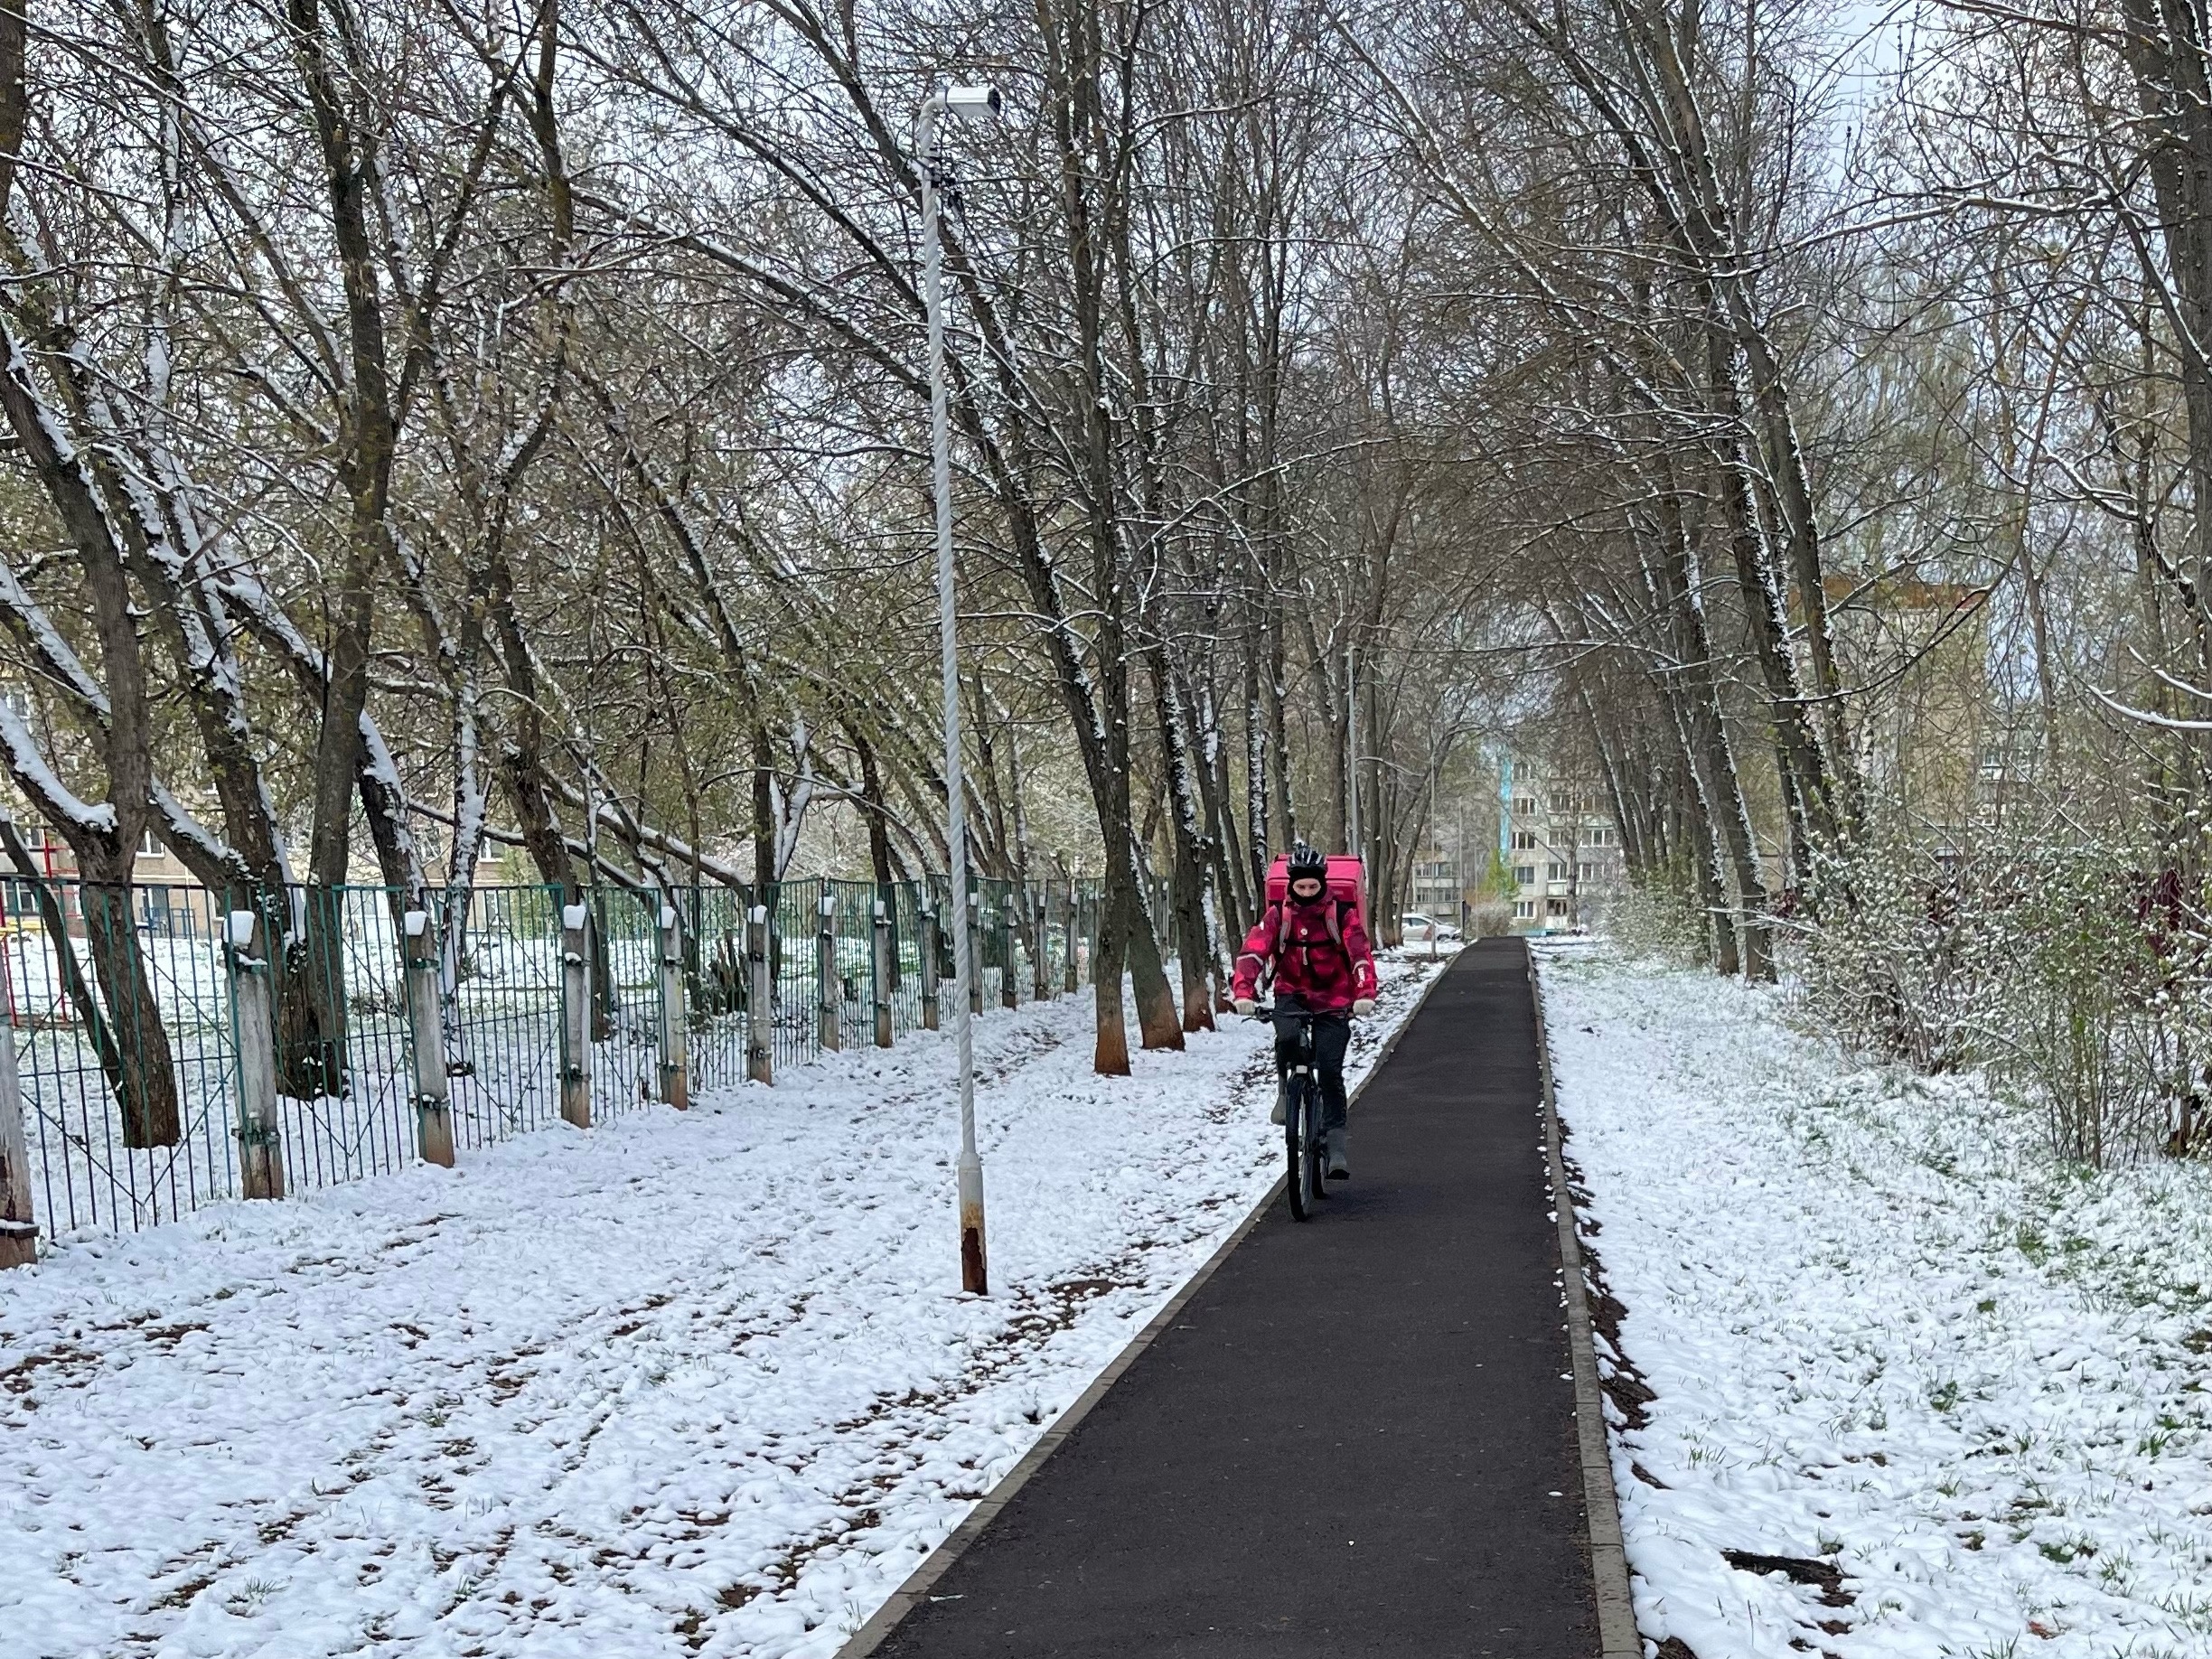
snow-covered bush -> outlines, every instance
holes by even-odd
[[[2060,1157],[2098,1165],[2154,1147],[2186,1153],[2198,1138],[2207,1057],[2212,1057],[2212,1011],[2206,999],[2206,945],[2201,883],[2186,879],[2166,849],[2090,841],[2032,846],[2010,865],[2006,891],[1990,895],[1978,972],[1984,983],[1983,1030],[1978,1046],[1993,1078],[2014,1097],[2043,1110],[2053,1150]]]
[[[1818,924],[1806,932],[1799,955],[1800,1010],[1851,1048],[1900,1059],[1926,1071],[1981,1065],[2004,1097],[2039,1115],[2055,1156],[2097,1166],[2156,1148],[2180,1155],[2202,1149],[2212,1054],[2212,928],[2207,928],[2202,877],[2189,874],[2171,845],[2125,836],[1987,829],[1960,841],[1877,835],[1820,865]]]
[[[1632,954],[1654,957],[1686,965],[1706,960],[1706,928],[1693,895],[1673,886],[1655,883],[1630,887],[1617,895],[1608,905],[1607,930],[1615,941]]]
[[[1817,1023],[1855,1051],[1902,1059],[1925,1071],[1945,1071],[1966,1063],[1965,1036],[1974,1026],[1971,940],[1979,913],[1965,891],[1973,885],[1972,863],[1958,853],[1907,834],[1876,831],[1816,859],[1811,888],[1817,923],[1800,934],[1799,973],[1804,1007]]]
[[[1511,900],[1493,895],[1486,895],[1469,906],[1467,934],[1473,939],[1506,935],[1512,932],[1513,908]]]

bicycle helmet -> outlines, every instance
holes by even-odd
[[[1293,846],[1287,857],[1287,878],[1293,883],[1302,878],[1326,879],[1326,858],[1320,850],[1301,840]]]

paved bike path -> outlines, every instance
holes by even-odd
[[[876,1651],[883,1659],[1213,1656],[1590,1659],[1598,1651],[1551,1201],[1546,1192],[1532,1007],[1519,940],[1488,940],[1462,952],[1354,1108],[1350,1130],[1354,1181],[1335,1186],[1314,1223],[1291,1223],[1280,1200]]]

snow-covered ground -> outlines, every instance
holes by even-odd
[[[948,1042],[923,1036],[786,1073],[781,1086],[710,1095],[690,1112],[642,1111],[587,1133],[551,1129],[474,1156],[451,1173],[422,1167],[277,1204],[222,1204],[136,1237],[78,1237],[35,1268],[0,1276],[0,1653],[12,1659],[380,1653],[587,1659],[830,1654],[1031,1444],[1270,1187],[1279,1166],[1260,1026],[1233,1019],[1180,1054],[1139,1054],[1133,1080],[1092,1076],[1087,997],[996,1014],[976,1025],[993,1297],[959,1295]],[[1387,966],[1382,1015],[1360,1027],[1354,1070],[1413,1003],[1427,963]]]
[[[1619,1305],[1618,1348],[1652,1398],[1619,1370],[1612,1378],[1615,1467],[1646,1653],[1700,1659],[1775,1659],[1793,1652],[1969,1659],[2160,1659],[2212,1652],[2212,1168],[2163,1162],[2106,1176],[2057,1169],[2042,1155],[2032,1125],[1995,1104],[1976,1080],[1865,1068],[1786,1028],[1779,996],[1581,948],[1539,951],[1569,1156],[1587,1190],[1583,1230]],[[1790,1561],[1729,1563],[1723,1551]]]

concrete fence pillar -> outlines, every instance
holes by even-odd
[[[565,904],[561,914],[562,1023],[561,1114],[565,1121],[581,1129],[592,1125],[592,1057],[591,917],[588,904]]]
[[[894,961],[893,926],[885,903],[878,898],[873,904],[872,945],[874,1041],[876,1047],[886,1048],[893,1046],[894,1032],[892,989]]]
[[[402,917],[402,952],[406,1004],[412,1063],[418,1153],[424,1161],[449,1167],[456,1162],[438,979],[438,944],[431,915],[423,909],[409,909]]]
[[[754,1082],[773,1085],[773,1011],[769,911],[765,905],[754,905],[749,913],[746,929],[748,1041],[748,1077]]]
[[[1079,956],[1079,907],[1076,884],[1072,877],[1069,882],[1064,920],[1064,956],[1062,987],[1065,994],[1073,995],[1079,991],[1081,983]]]
[[[818,1035],[820,1045],[824,1052],[835,1052],[841,1047],[842,987],[837,955],[836,903],[834,898],[826,889],[820,900],[817,937],[818,1002]]]
[[[5,951],[0,951],[0,1269],[31,1265],[36,1259],[37,1228],[32,1212],[32,1187],[24,1111],[15,1052],[13,1011],[15,1006]]]
[[[248,1199],[282,1199],[286,1185],[279,1117],[269,949],[266,919],[253,909],[230,912],[226,923],[226,961],[232,998],[238,1050],[239,1111],[237,1134],[240,1148],[241,1195]]]
[[[689,1100],[689,1038],[683,936],[680,914],[675,906],[663,904],[659,913],[660,1000],[660,1092],[661,1100],[678,1110],[687,1110]]]
[[[970,890],[968,905],[970,980],[968,989],[970,1017],[979,1017],[983,1010],[983,996],[984,958],[982,949],[984,935],[983,912],[979,892]]]
[[[1049,968],[1049,926],[1047,900],[1045,889],[1041,887],[1029,896],[1028,935],[1031,942],[1033,1001],[1048,1000],[1053,994]]]
[[[922,1022],[925,1029],[933,1031],[941,1029],[939,965],[942,940],[939,913],[933,904],[920,910],[919,916]]]

